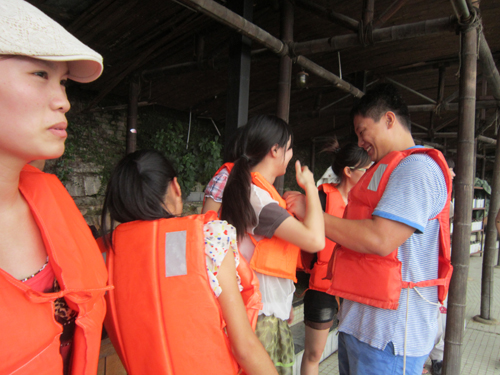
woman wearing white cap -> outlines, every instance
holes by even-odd
[[[0,238],[0,374],[96,374],[102,323],[105,312],[104,296],[107,278],[104,264],[88,227],[71,198],[55,176],[45,174],[26,164],[36,159],[51,159],[63,155],[67,124],[65,114],[70,108],[64,86],[68,78],[82,83],[94,80],[102,73],[102,57],[73,37],[63,28],[30,4],[20,0],[0,0]]]

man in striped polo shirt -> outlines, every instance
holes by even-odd
[[[381,198],[370,219],[364,220],[343,220],[330,216],[325,223],[328,237],[356,252],[387,256],[397,248],[403,280],[415,282],[437,278],[439,245],[439,222],[430,220],[440,213],[447,203],[447,191],[444,173],[432,158],[423,154],[413,154],[403,159],[393,171]],[[405,366],[407,374],[420,374],[424,363],[433,346],[437,328],[437,286],[418,289],[421,295],[412,289],[402,289],[397,310],[382,309],[345,299],[340,311],[339,362],[340,374],[402,374]],[[366,94],[353,109],[352,115],[359,146],[364,148],[376,164],[391,151],[402,151],[416,146],[411,135],[408,108],[395,88],[388,84],[381,84]]]
[[[374,254],[384,258],[397,249],[397,258],[401,263],[401,276],[403,281],[412,282],[437,279],[440,223],[433,219],[444,210],[447,204],[447,183],[449,177],[433,158],[423,153],[414,153],[403,158],[390,174],[385,189],[378,193],[381,197],[371,215],[357,220],[338,218],[325,214],[325,231],[328,238],[357,254]],[[339,370],[342,375],[399,374],[421,374],[424,363],[433,346],[437,330],[438,302],[437,286],[410,289],[401,289],[396,310],[376,307],[344,298],[339,313]],[[411,134],[408,108],[394,86],[387,84],[380,84],[365,95],[355,106],[351,113],[359,146],[365,148],[375,165],[370,168],[375,170],[371,178],[368,171],[363,178],[377,179],[376,168],[383,171],[384,163],[376,164],[393,151],[405,151],[416,147]],[[358,269],[358,276],[352,283],[367,290],[361,299],[370,298],[370,291],[375,282],[366,278]],[[292,210],[301,211],[303,200],[292,194],[287,201]],[[354,187],[350,194],[348,207],[354,207]],[[373,189],[371,182],[367,189],[358,193],[359,197]],[[441,224],[442,229],[449,232],[449,228]],[[362,267],[353,262],[351,268]]]

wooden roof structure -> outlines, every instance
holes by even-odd
[[[294,0],[293,5],[293,44],[289,44],[293,60],[289,123],[293,126],[297,142],[309,142],[314,139],[335,135],[341,138],[350,135],[351,129],[348,113],[354,96],[298,64],[297,56],[305,57],[347,82],[360,88],[385,79],[398,85],[411,109],[412,131],[416,140],[456,150],[458,107],[460,37],[458,33],[457,11],[449,0],[375,0]],[[104,56],[105,68],[102,78],[84,88],[98,92],[91,106],[98,106],[107,94],[122,95],[126,104],[130,78],[134,73],[140,76],[139,104],[153,103],[183,111],[191,111],[196,116],[211,117],[217,124],[226,122],[228,82],[228,45],[235,32],[198,9],[193,1],[138,0],[29,0],[64,26],[72,33]],[[252,58],[250,71],[249,116],[261,113],[276,113],[280,57],[254,41],[251,46]],[[478,71],[476,135],[496,139],[497,103],[492,94],[492,90],[479,66]],[[500,2],[492,0],[485,0],[471,4],[481,9],[479,15],[484,35],[495,59],[500,57]],[[254,0],[252,23],[276,38],[280,38],[280,1]],[[480,142],[479,152],[492,161],[494,147],[485,142]],[[294,78],[304,69],[309,75],[306,87],[298,88]]]

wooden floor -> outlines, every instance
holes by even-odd
[[[127,373],[121,362],[121,361],[108,337],[107,339],[102,340],[101,345],[99,360],[97,375],[126,375]]]

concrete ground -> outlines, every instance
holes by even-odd
[[[467,289],[466,328],[463,345],[462,364],[462,368],[461,375],[500,375],[500,325],[486,325],[474,321],[472,318],[480,313],[481,282],[482,264],[483,258],[478,256],[471,256]],[[339,374],[337,352],[335,352],[326,359],[320,364],[320,375],[330,375]],[[500,322],[500,267],[495,270],[494,283],[496,287],[494,291],[494,300],[492,312],[492,317]],[[425,367],[430,370],[430,360]]]

